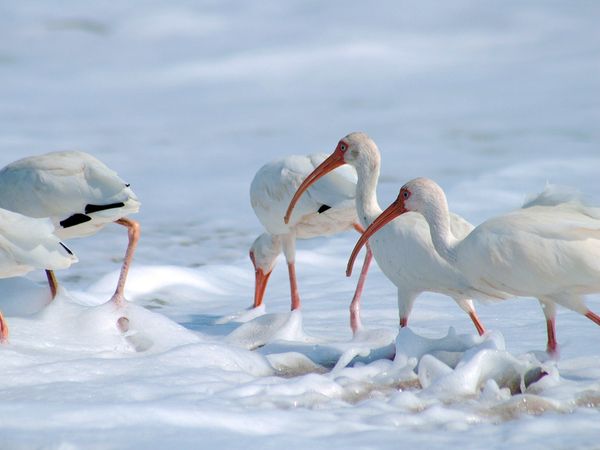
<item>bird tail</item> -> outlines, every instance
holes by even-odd
[[[572,202],[578,204],[583,205],[582,196],[581,192],[574,188],[570,187],[551,184],[546,184],[544,190],[536,195],[530,196],[523,205],[522,208],[529,208],[535,206],[555,206],[566,203],[570,203]]]

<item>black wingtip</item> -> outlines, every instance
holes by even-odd
[[[59,242],[59,243],[69,255],[73,255],[73,252],[65,245],[61,242]]]
[[[90,221],[91,219],[90,217],[84,214],[78,213],[77,213],[73,215],[64,220],[60,221],[60,225],[64,228],[68,228],[74,226]]]
[[[109,209],[119,208],[124,206],[124,202],[117,202],[115,203],[103,205],[87,204],[85,208],[85,214],[89,214]]]
[[[320,214],[330,209],[332,207],[324,204],[318,209],[318,213]]]

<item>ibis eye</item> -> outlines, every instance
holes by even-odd
[[[340,149],[343,153],[344,152],[347,150],[347,145],[343,143],[341,143],[340,145]]]
[[[410,195],[411,194],[407,191],[403,191],[403,193],[402,194],[404,199],[408,199]]]

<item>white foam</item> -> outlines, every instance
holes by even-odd
[[[311,448],[432,448],[597,447],[600,370],[599,328],[579,315],[559,308],[556,327],[562,356],[556,361],[544,358],[546,324],[536,300],[522,299],[476,307],[488,334],[480,339],[467,315],[443,294],[425,293],[416,299],[407,329],[398,330],[397,291],[373,263],[362,298],[362,330],[353,338],[347,312],[357,279],[344,277],[345,265],[357,233],[297,242],[296,269],[303,310],[291,315],[288,272],[282,260],[272,272],[262,308],[251,311],[254,275],[247,248],[262,230],[249,205],[248,188],[255,170],[271,159],[294,153],[330,152],[345,133],[362,129],[375,138],[383,157],[378,193],[381,207],[391,202],[406,179],[428,175],[445,188],[452,209],[475,223],[520,206],[529,194],[540,192],[547,182],[574,187],[595,205],[600,197],[597,91],[598,15],[594,2],[514,2],[497,5],[469,0],[456,2],[382,1],[375,8],[354,3],[320,2],[318,8],[299,2],[84,2],[61,0],[59,9],[53,2],[7,2],[0,16],[3,43],[0,53],[0,166],[33,153],[72,148],[88,150],[120,173],[140,197],[142,233],[126,286],[127,304],[119,311],[106,301],[113,295],[127,240],[125,227],[111,224],[94,237],[67,242],[80,262],[56,274],[64,290],[51,304],[43,271],[30,273],[27,279],[0,280],[0,306],[10,326],[10,344],[0,346],[0,435],[5,448]],[[519,393],[524,376],[539,366],[548,374]],[[600,311],[599,295],[588,300],[591,310]],[[118,329],[118,319],[129,318],[128,331]]]

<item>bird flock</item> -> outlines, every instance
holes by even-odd
[[[262,307],[267,284],[279,254],[283,252],[288,270],[292,311],[301,308],[295,265],[296,240],[355,230],[361,235],[350,256],[346,274],[350,277],[354,262],[361,248],[366,245],[367,250],[350,308],[350,323],[353,334],[361,330],[360,299],[369,267],[373,257],[384,274],[396,287],[400,327],[407,327],[415,299],[423,292],[437,292],[451,297],[469,316],[480,336],[486,331],[476,312],[473,299],[502,300],[517,296],[536,297],[542,307],[547,327],[547,353],[558,355],[558,344],[555,330],[556,304],[580,313],[600,326],[600,317],[585,306],[584,295],[600,292],[600,209],[585,205],[572,193],[545,191],[519,209],[488,220],[476,227],[450,211],[444,190],[432,180],[419,177],[403,185],[396,200],[384,210],[379,205],[376,192],[381,163],[379,148],[366,133],[354,132],[342,138],[331,155],[290,156],[269,163],[258,170],[250,186],[251,206],[265,230],[250,247],[249,255],[255,270],[254,309]],[[78,259],[61,240],[92,235],[111,222],[127,227],[129,239],[115,293],[109,301],[122,309],[127,275],[140,234],[139,223],[126,217],[139,210],[140,203],[129,185],[99,160],[84,152],[66,151],[25,158],[7,165],[0,172],[0,278],[19,276],[36,269],[46,271],[52,299],[57,295],[58,283],[53,271],[67,268]],[[0,342],[8,342],[8,326],[0,311]],[[124,315],[114,324],[122,331],[127,331],[128,321]]]
[[[129,241],[115,292],[110,300],[120,309],[125,302],[124,289],[127,275],[140,234],[139,224],[125,216],[139,211],[140,203],[128,184],[102,162],[87,153],[76,151],[62,151],[24,158],[9,164],[0,171],[0,215],[2,236],[0,277],[4,278],[20,275],[36,269],[46,270],[52,298],[56,295],[59,286],[53,271],[66,268],[78,260],[60,240],[93,235],[108,224],[113,222],[125,226],[128,230]],[[5,342],[8,338],[8,325],[0,313],[0,338]],[[116,324],[124,331],[128,325],[128,319],[123,315]]]

